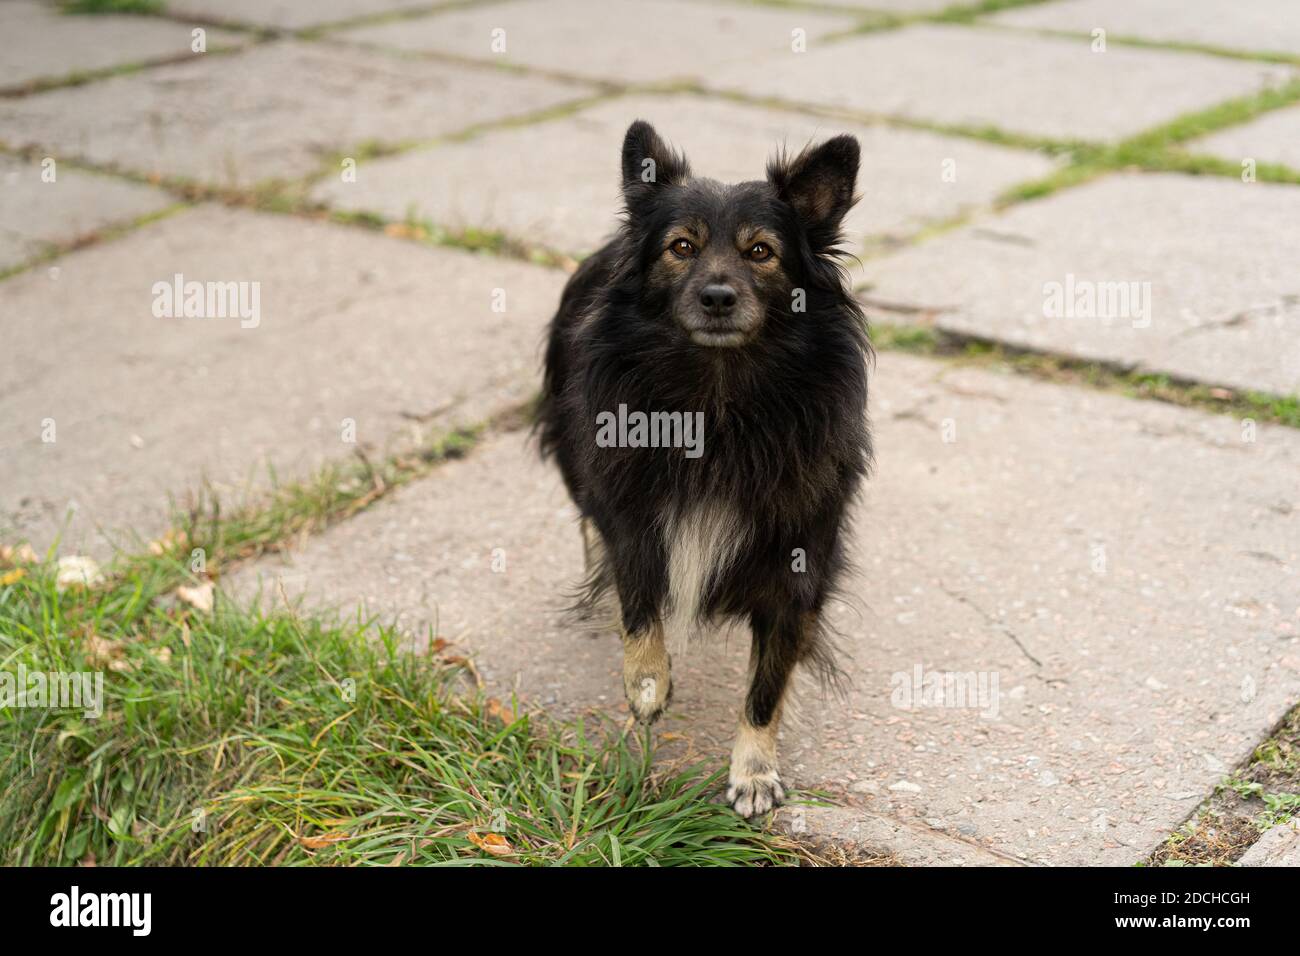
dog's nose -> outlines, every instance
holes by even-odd
[[[715,315],[721,315],[730,312],[735,305],[737,300],[736,292],[730,285],[722,284],[711,284],[705,286],[700,293],[700,301],[706,310]]]

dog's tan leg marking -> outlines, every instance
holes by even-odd
[[[764,636],[756,635],[751,647],[750,684],[739,725],[731,762],[727,799],[741,816],[748,817],[764,813],[781,803],[785,795],[779,774],[778,747],[778,731],[794,668],[801,657],[808,652],[819,625],[816,613],[808,613],[801,616],[795,625],[799,630],[793,634],[784,630],[791,622],[778,622],[771,633]]]
[[[632,637],[623,631],[624,653],[624,683],[628,702],[632,712],[640,722],[649,724],[658,718],[667,706],[672,690],[670,657],[665,646],[663,628],[655,623],[648,632]]]
[[[777,746],[780,711],[779,707],[766,727],[753,727],[744,716],[739,723],[731,760],[727,798],[737,813],[746,818],[764,813],[781,803],[784,798],[784,792],[779,776]]]

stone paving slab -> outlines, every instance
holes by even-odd
[[[1222,157],[1239,163],[1246,159],[1252,159],[1259,163],[1277,163],[1300,172],[1300,107],[1292,107],[1267,113],[1248,123],[1228,128],[1204,138],[1187,143],[1188,150]]]
[[[6,38],[0,46],[0,90],[20,90],[32,84],[142,62],[203,55],[192,53],[192,26],[168,20],[122,15],[65,15],[52,4],[23,0],[6,0],[0,4],[0,35]],[[234,47],[246,42],[246,38],[232,32],[208,30],[206,38],[208,52],[220,47]]]
[[[1013,183],[1045,176],[1055,167],[1052,161],[1040,155],[925,132],[882,126],[863,126],[690,95],[618,98],[545,123],[496,130],[463,142],[452,142],[365,164],[352,184],[332,179],[319,185],[313,197],[344,209],[373,211],[398,220],[412,210],[441,224],[495,229],[567,252],[591,252],[615,226],[621,205],[618,181],[621,140],[633,118],[647,119],[689,156],[695,174],[730,182],[764,178],[766,161],[783,141],[794,151],[810,141],[843,132],[855,134],[862,144],[863,168],[858,180],[862,199],[845,223],[854,249],[868,236],[897,236],[915,233],[926,225],[987,204]],[[944,171],[949,161],[956,181],[945,181]]]
[[[1154,41],[1187,43],[1259,53],[1271,52],[1295,55],[1300,48],[1300,19],[1292,0],[1176,0],[1055,0],[1049,3],[1031,5],[1002,12],[992,17],[992,22],[1019,27],[1087,33],[1101,27],[1112,37],[1125,36]]]
[[[454,0],[167,0],[168,14],[199,17],[207,21],[290,30],[296,30],[340,23],[363,17],[426,10]]]
[[[828,788],[848,805],[974,844],[977,849],[1034,862],[1130,864],[1147,854],[1264,735],[1300,695],[1300,616],[1295,575],[1300,564],[1299,432],[1263,425],[1250,445],[1230,418],[885,353],[878,358],[872,412],[878,436],[878,470],[856,515],[857,572],[846,582],[852,605],[834,609],[853,686],[844,704],[805,695],[781,741],[787,775],[796,786]],[[586,634],[564,621],[562,596],[581,572],[581,551],[573,510],[553,469],[540,464],[521,433],[502,435],[288,555],[243,570],[224,585],[236,597],[284,595],[352,614],[357,602],[423,636],[430,630],[473,651],[492,694],[518,688],[531,703],[572,715],[595,707],[622,713],[617,637]],[[724,760],[743,691],[748,639],[734,633],[676,656],[674,706],[661,729],[685,735],[703,752]],[[907,692],[920,674],[983,674],[989,695],[971,706],[927,706]],[[814,835],[820,816],[804,821]]]
[[[1294,820],[1287,823],[1277,825],[1264,832],[1256,842],[1252,844],[1238,861],[1238,866],[1257,867],[1300,867],[1300,826]]]
[[[1291,240],[1300,217],[1300,188],[1232,179],[1161,174],[1128,174],[1108,177],[1009,210],[928,242],[868,263],[867,302],[916,310],[891,319],[931,322],[948,331],[1169,374],[1182,379],[1283,394],[1300,393],[1300,277]]]
[[[53,246],[74,242],[112,225],[129,222],[141,216],[164,209],[173,202],[167,193],[134,183],[54,165],[55,182],[42,181],[43,164],[39,161],[26,161],[10,156],[0,156],[0,273],[35,258]]]
[[[438,52],[473,59],[515,64],[616,83],[664,83],[686,79],[701,80],[725,64],[746,64],[763,53],[791,49],[793,29],[803,29],[810,44],[821,35],[849,28],[858,20],[855,16],[727,3],[705,4],[682,0],[552,0],[546,3],[516,0],[453,11],[426,18],[381,24],[340,31],[337,38],[406,50]],[[505,52],[493,51],[494,37],[504,36]]]
[[[118,240],[64,256],[55,279],[41,269],[0,282],[5,341],[0,364],[0,538],[30,537],[39,550],[48,546],[70,507],[76,510],[62,553],[109,551],[95,529],[134,528],[147,537],[163,527],[169,493],[181,495],[209,477],[230,502],[250,486],[263,484],[268,462],[284,480],[363,448],[372,456],[422,435],[426,438],[525,400],[536,390],[541,332],[557,301],[564,275],[527,264],[426,247],[339,225],[204,206],[174,215]],[[257,320],[155,317],[155,283],[171,283],[178,272],[186,281],[259,283]],[[356,445],[344,441],[343,419],[354,420]],[[495,289],[504,289],[505,312],[492,311]],[[54,420],[54,443],[44,442],[47,418]]]
[[[869,811],[859,806],[813,806],[785,805],[774,816],[775,828],[796,838],[818,845],[827,845],[838,850],[888,851],[899,866],[993,866],[1024,865],[1016,857],[1000,854],[963,837],[930,827],[922,821],[900,819]]]
[[[426,140],[483,122],[522,115],[591,94],[585,86],[510,74],[486,68],[458,67],[349,48],[285,40],[260,45],[238,53],[169,66],[9,102],[0,101],[0,139],[17,146],[40,145],[98,163],[142,173],[184,177],[225,186],[249,186],[271,179],[291,179],[314,173],[329,156],[377,141],[388,143]]]
[[[991,126],[1007,131],[1064,140],[1115,141],[1187,113],[1276,84],[1294,74],[1288,68],[1190,53],[1112,46],[1105,54],[1092,53],[1087,40],[1036,36],[970,26],[916,25],[823,44],[810,43],[807,54],[784,52],[710,71],[706,81],[710,87],[797,102],[948,125]]]

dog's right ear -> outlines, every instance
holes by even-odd
[[[629,128],[625,136],[622,151],[623,197],[629,213],[635,214],[661,187],[683,183],[690,175],[689,166],[684,156],[674,150],[660,137],[649,123],[637,119]]]

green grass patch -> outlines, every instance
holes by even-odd
[[[174,508],[173,529],[163,540],[163,550],[175,548],[190,554],[200,550],[208,574],[227,572],[235,565],[285,547],[288,542],[347,519],[403,485],[422,476],[441,463],[462,457],[493,427],[511,428],[529,420],[532,403],[503,411],[488,422],[445,432],[421,445],[374,460],[360,454],[349,459],[328,463],[307,479],[282,483],[274,472],[268,475],[269,489],[231,507],[210,487],[201,488],[185,506]],[[123,554],[119,560],[125,566],[158,567],[151,554]],[[178,573],[185,573],[184,567],[165,565]],[[158,543],[143,551],[158,551]],[[178,576],[171,584],[184,583]]]
[[[998,201],[1001,206],[1042,198],[1063,189],[1078,185],[1111,171],[1133,169],[1151,172],[1171,172],[1239,178],[1243,172],[1242,162],[1187,152],[1185,144],[1223,129],[1248,122],[1268,112],[1300,103],[1300,80],[1293,80],[1283,85],[1217,104],[1204,110],[1187,114],[1111,146],[1084,143],[1066,144],[1059,151],[1070,157],[1069,164],[1041,179],[1018,184],[1004,191]],[[1256,161],[1254,171],[1256,181],[1300,184],[1300,172],[1280,164]],[[950,133],[997,142],[993,131],[949,129]]]
[[[0,728],[0,862],[10,865],[111,865],[494,864],[665,865],[788,864],[800,859],[795,846],[753,827],[716,801],[720,772],[700,765],[655,767],[644,741],[615,734],[609,725],[557,724],[468,690],[455,660],[401,652],[394,631],[363,621],[335,625],[284,614],[266,617],[218,603],[215,615],[203,613],[168,599],[180,562],[162,557],[133,565],[94,590],[58,591],[48,568],[33,566],[0,588],[0,656],[5,671],[103,673],[103,714],[96,719],[75,711],[8,706]]]
[[[158,14],[163,12],[165,5],[163,0],[62,0],[59,7],[65,12],[75,14]]]
[[[1059,169],[1040,179],[1024,182],[1011,187],[999,195],[996,202],[997,206],[1005,206],[1020,202],[1043,198],[1060,190],[1079,185],[1097,177],[1107,171],[1107,166],[1091,162],[1076,162]]]
[[[918,18],[938,22],[961,23],[969,23],[980,17],[1015,8],[1040,4],[1046,0],[978,0],[978,2],[970,3],[958,2],[934,14]]]
[[[1183,115],[1171,121],[1128,140],[1118,148],[1134,150],[1146,147],[1164,147],[1185,142],[1231,126],[1247,122],[1262,114],[1300,102],[1300,79],[1242,97],[1222,102],[1206,109]]]
[[[1018,373],[1043,380],[1092,388],[1138,398],[1154,400],[1245,419],[1300,428],[1300,396],[1238,390],[1180,381],[1163,374],[1138,372],[1055,354],[1019,349],[996,342],[953,335],[928,326],[876,321],[871,322],[871,340],[876,349],[940,358],[962,364]]]

